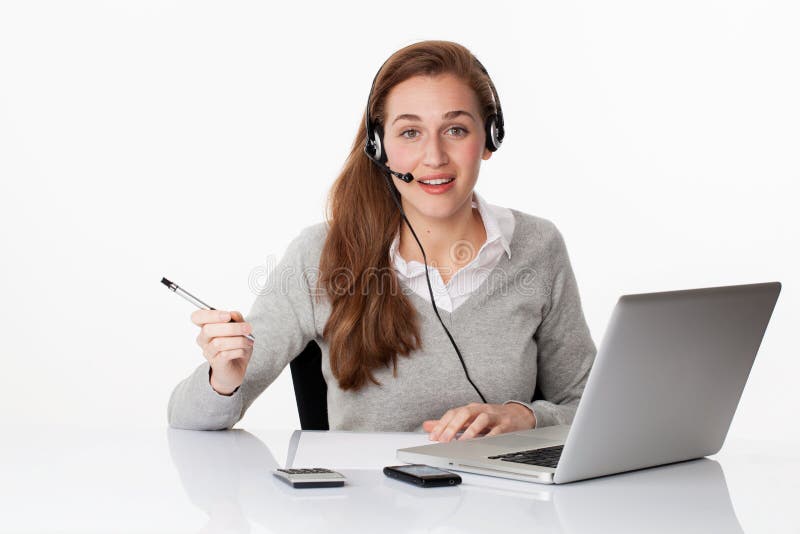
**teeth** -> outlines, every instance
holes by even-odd
[[[423,181],[421,182],[430,185],[438,185],[448,183],[454,180],[454,178],[447,178],[445,179],[437,179],[433,180]]]

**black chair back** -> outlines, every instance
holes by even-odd
[[[327,385],[322,374],[321,365],[321,351],[316,342],[312,340],[298,356],[291,361],[290,367],[300,422],[302,430],[329,430],[327,406]]]

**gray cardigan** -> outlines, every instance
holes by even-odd
[[[318,263],[328,228],[323,222],[304,228],[292,242],[244,319],[251,323],[256,340],[244,381],[232,396],[219,395],[209,385],[209,365],[206,361],[175,387],[168,405],[168,423],[174,427],[190,429],[226,429],[237,423],[254,400],[269,386],[310,340],[316,340],[322,352],[322,373],[328,385],[328,410],[330,430],[385,431],[422,431],[422,421],[439,418],[446,410],[482,400],[466,379],[457,355],[435,315],[431,303],[401,285],[419,314],[422,346],[408,357],[398,357],[397,378],[393,377],[391,368],[373,370],[380,386],[369,383],[359,391],[342,391],[330,370],[328,345],[321,335],[331,310],[327,299],[317,300],[312,289],[318,278]],[[586,382],[596,351],[582,311],[578,289],[562,235],[551,221],[512,209],[516,222],[510,245],[511,256],[504,255],[481,286],[452,313],[439,309],[439,313],[459,347],[470,376],[489,403],[522,402],[535,411],[538,427],[571,423]],[[537,383],[544,398],[530,403]]]

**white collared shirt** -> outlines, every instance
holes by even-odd
[[[499,261],[504,253],[510,258],[510,241],[514,230],[515,218],[508,208],[488,204],[477,192],[473,191],[472,207],[478,209],[486,231],[486,240],[470,263],[457,270],[445,285],[438,269],[428,265],[428,272],[437,308],[451,312],[468,299],[471,294],[479,288]],[[430,295],[426,279],[424,264],[414,260],[406,262],[398,252],[399,231],[389,248],[390,259],[398,275],[399,280],[430,303]],[[467,243],[457,243],[450,252],[458,258],[460,246],[469,247]],[[460,253],[470,253],[467,248]]]

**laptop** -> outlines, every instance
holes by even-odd
[[[547,484],[560,484],[708,456],[720,451],[781,289],[780,282],[762,283],[621,296],[616,304],[571,425],[553,426],[470,439],[398,449],[397,458],[404,462],[425,464],[448,469]]]

